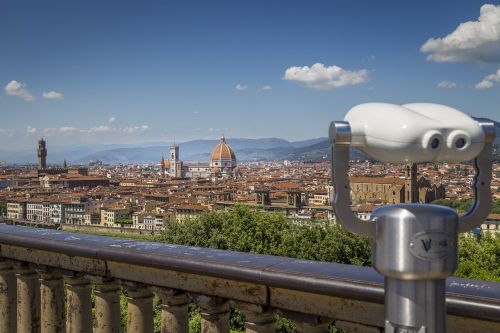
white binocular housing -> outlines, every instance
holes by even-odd
[[[371,158],[382,162],[395,163],[452,162],[464,162],[472,159],[476,174],[472,185],[475,199],[470,211],[460,217],[459,232],[471,230],[487,217],[491,206],[492,151],[496,133],[493,122],[478,122],[460,111],[444,105],[428,103],[416,103],[401,105],[385,103],[367,103],[358,105],[348,111],[343,121],[335,121],[330,124],[329,133],[331,145],[332,165],[332,182],[335,188],[335,197],[333,202],[336,216],[343,225],[352,232],[372,237],[375,233],[374,223],[362,221],[353,214],[350,207],[350,187],[348,175],[350,148],[355,147]]]
[[[444,105],[428,103],[418,103],[399,105],[384,103],[365,103],[353,107],[346,115],[344,120],[349,123],[351,134],[351,140],[350,145],[358,149],[368,156],[379,161],[394,163],[445,162],[453,162],[466,161],[476,158],[483,148],[485,143],[485,134],[479,123],[467,115],[453,108]],[[330,127],[330,131],[336,129]]]

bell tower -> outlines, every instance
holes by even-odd
[[[162,155],[160,165],[160,171],[161,177],[165,177],[165,168],[164,157],[162,153]]]
[[[47,154],[46,143],[42,137],[38,142],[38,148],[37,152],[38,160],[38,168],[39,170],[43,170],[46,169],[46,158]]]
[[[170,170],[171,176],[176,177],[178,173],[177,169],[178,169],[179,155],[179,146],[174,143],[174,145],[170,146]]]
[[[413,164],[405,164],[405,203],[419,203],[419,195],[417,179],[417,166],[414,162]]]

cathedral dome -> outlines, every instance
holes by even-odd
[[[222,136],[219,143],[214,149],[211,154],[210,163],[213,167],[214,165],[218,166],[236,166],[236,157],[234,152],[230,146],[226,143],[224,135]],[[221,164],[214,164],[219,163]]]

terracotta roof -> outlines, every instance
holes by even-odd
[[[381,184],[389,184],[400,185],[404,185],[405,181],[406,180],[402,178],[390,177],[350,177],[350,182],[353,183],[360,183]]]
[[[205,211],[209,211],[208,207],[199,205],[195,205],[183,204],[176,207],[176,210],[188,210]]]
[[[379,206],[368,204],[364,204],[354,207],[352,207],[352,210],[358,212],[371,212]]]
[[[293,182],[281,182],[283,183],[279,183],[273,184],[274,187],[278,189],[300,189],[302,186],[300,184]]]
[[[487,220],[492,220],[499,221],[500,219],[500,214],[498,214],[490,213],[487,218]]]

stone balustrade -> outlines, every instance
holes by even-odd
[[[161,319],[161,332],[188,332],[188,306],[195,302],[200,309],[202,333],[229,333],[229,318],[231,309],[236,308],[244,315],[246,333],[269,333],[275,330],[276,313],[293,320],[298,332],[327,332],[331,324],[348,332],[382,332],[384,324],[383,293],[383,277],[370,268],[261,255],[97,236],[34,228],[0,225],[0,332],[120,332],[120,293],[124,290],[127,297],[127,332],[152,332],[155,294],[160,303]],[[447,283],[448,332],[500,332],[500,284],[466,279],[450,278]]]

